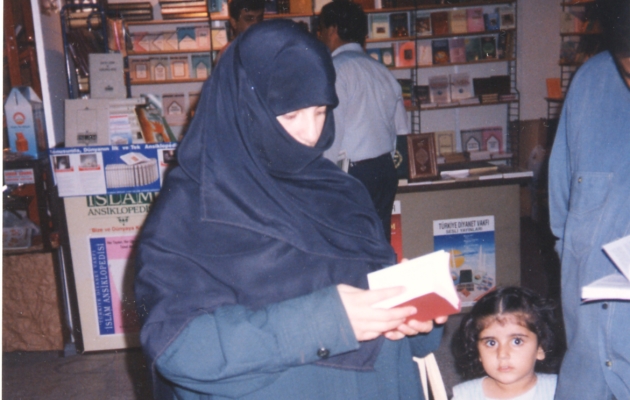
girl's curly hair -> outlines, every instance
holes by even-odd
[[[536,360],[535,371],[540,372],[555,373],[562,357],[563,347],[559,331],[559,327],[554,303],[541,297],[537,293],[525,288],[511,286],[498,288],[482,297],[473,307],[470,313],[464,316],[458,331],[454,334],[452,348],[458,371],[465,379],[477,378],[485,375],[478,349],[479,334],[492,322],[503,316],[511,315],[516,317],[520,323],[536,335],[539,343],[545,353],[545,360]]]

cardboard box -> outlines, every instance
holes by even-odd
[[[119,53],[93,53],[89,55],[89,69],[90,99],[123,99],[127,97],[127,89],[125,84],[124,75],[123,56]]]
[[[42,101],[30,87],[23,86],[12,89],[5,103],[5,113],[11,152],[18,152],[38,158],[39,152],[47,150],[47,143],[45,127],[45,119]]]

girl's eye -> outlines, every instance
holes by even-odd
[[[519,345],[523,344],[523,339],[519,338],[515,338],[514,337],[513,342],[515,345]]]
[[[487,339],[485,343],[487,347],[494,347],[496,345],[496,341],[492,339]]]

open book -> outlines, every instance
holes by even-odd
[[[378,289],[404,285],[406,291],[400,295],[377,303],[373,307],[382,308],[389,308],[412,305],[419,311],[406,320],[414,319],[421,321],[432,320],[437,317],[458,313],[462,307],[456,292],[449,270],[449,253],[441,250],[368,274],[367,276],[370,289]]]
[[[608,256],[623,274],[612,274],[599,279],[583,287],[582,288],[582,298],[584,301],[607,300],[630,300],[630,235],[604,245],[603,249]]]

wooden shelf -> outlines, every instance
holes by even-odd
[[[601,35],[604,33],[599,31],[597,32],[576,32],[560,33],[561,38],[562,37],[579,36],[594,36]]]
[[[125,23],[129,26],[154,25],[173,25],[201,23],[207,23],[211,20],[208,18],[185,18],[183,19],[171,19],[161,20],[139,21],[128,21]],[[218,19],[212,18],[213,21]],[[227,19],[227,17],[224,18]]]
[[[425,5],[418,5],[417,8],[412,7],[396,8],[370,9],[364,10],[366,14],[377,13],[385,13],[409,11],[419,10],[420,11],[428,10],[447,9],[470,7],[474,7],[487,5],[508,4],[512,4],[517,2],[517,0],[481,0],[477,1],[473,1],[455,4],[447,4]]]
[[[583,6],[591,4],[593,4],[596,2],[593,0],[586,0],[584,1],[579,1],[567,2],[563,2],[562,1],[561,6],[566,7],[579,6]]]
[[[513,58],[507,58],[503,59],[492,59],[482,60],[471,62],[459,63],[437,64],[417,66],[405,67],[388,67],[388,69],[393,70],[400,70],[411,69],[418,68],[416,69],[434,68],[454,66],[461,65],[468,65],[488,63],[492,63],[509,62],[516,60]]]
[[[420,108],[412,106],[413,107],[406,107],[406,111],[422,111],[420,112],[433,111],[447,109],[464,108],[485,106],[504,105],[506,104],[517,103],[519,102],[518,98],[517,100],[506,100],[489,103],[462,104],[456,103],[449,103],[445,105],[436,106],[434,107]]]

